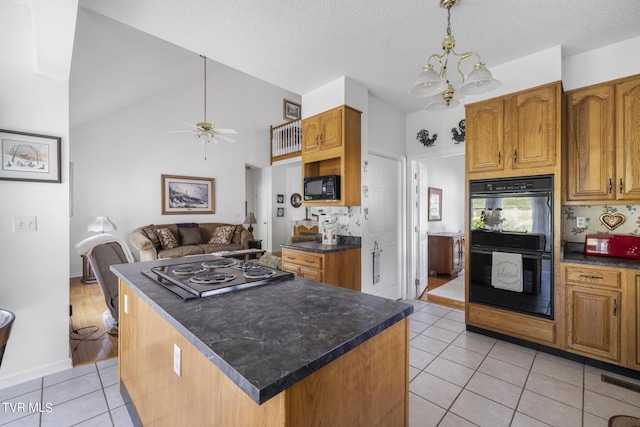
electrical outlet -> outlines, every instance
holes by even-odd
[[[181,348],[176,344],[174,344],[174,354],[173,367],[174,371],[179,378],[181,375]]]
[[[123,296],[124,313],[127,314],[129,313],[128,306],[128,296],[129,295],[125,294]]]
[[[14,232],[37,232],[36,223],[37,217],[33,216],[24,216],[20,217],[13,217],[14,223]]]
[[[586,218],[584,217],[576,217],[576,227],[579,228],[583,229],[586,228]]]

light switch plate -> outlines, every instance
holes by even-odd
[[[174,371],[179,378],[181,375],[181,348],[176,344],[174,344],[174,356],[173,367]]]
[[[18,233],[31,232],[37,232],[37,217],[33,216],[21,216],[13,218],[14,222],[14,232]]]
[[[586,218],[584,217],[576,217],[576,228],[582,228],[582,229],[586,228]]]

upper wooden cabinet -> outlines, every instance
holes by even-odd
[[[302,146],[303,154],[330,148],[338,147],[342,145],[342,123],[343,115],[341,109],[334,109],[302,121]]]
[[[623,202],[640,200],[640,75],[631,78],[596,85],[568,92],[566,96],[566,152],[567,166],[565,172],[567,187],[566,201],[583,201],[610,203],[616,201]]]
[[[503,128],[504,104],[502,98],[496,98],[466,106],[466,150],[467,168],[469,172],[481,172],[500,171],[504,169],[504,135]]]
[[[302,178],[329,175],[340,175],[340,200],[303,201],[304,206],[359,206],[361,201],[361,112],[350,107],[344,105],[302,120]]]
[[[511,176],[525,174],[553,173],[557,162],[556,153],[560,143],[561,91],[561,84],[557,82],[508,95],[472,104],[466,105],[467,157],[467,169],[469,173],[497,172],[496,176]]]

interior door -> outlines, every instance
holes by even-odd
[[[428,195],[427,168],[422,162],[418,162],[416,167],[418,177],[415,181],[417,186],[416,191],[418,195],[417,206],[417,223],[416,227],[417,237],[417,261],[416,270],[417,288],[415,297],[419,298],[426,288],[428,284],[429,268],[428,261],[429,257],[428,250]]]
[[[375,283],[363,283],[363,290],[372,294],[392,299],[398,299],[402,298],[402,214],[402,164],[400,160],[370,153],[368,167],[369,186],[368,199],[368,214],[366,214],[368,222],[368,230],[366,238],[366,246],[363,246],[364,256],[363,268],[370,272],[374,268],[372,252],[376,244],[379,251],[379,267],[376,271],[379,275],[379,280]],[[362,278],[371,278],[373,275],[365,274]]]

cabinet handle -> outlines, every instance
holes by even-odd
[[[287,259],[291,260],[295,260],[296,258],[291,256],[287,256]]]
[[[514,149],[514,163],[517,163],[517,149]]]
[[[609,194],[613,193],[612,192],[612,180],[610,177],[609,182]]]
[[[315,142],[316,140],[316,145],[320,144],[319,143],[318,140],[319,142],[319,135],[316,135]]]
[[[623,183],[622,178],[620,178],[619,187],[619,193],[622,194],[623,190]]]
[[[580,275],[580,278],[584,279],[597,280],[604,280],[604,277],[600,276],[586,275]]]
[[[501,162],[501,153],[499,150],[498,155],[498,163],[500,166]]]
[[[314,260],[305,259],[305,262],[308,263],[313,264],[314,262]]]
[[[320,145],[324,144],[323,143],[323,134],[320,134],[319,137]]]
[[[614,299],[613,315],[616,316],[617,314],[617,299]]]

